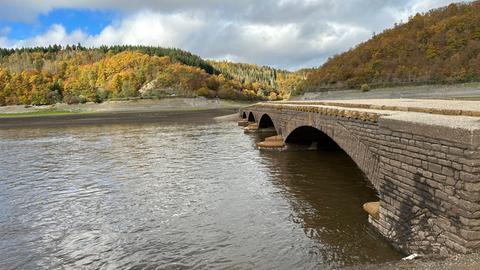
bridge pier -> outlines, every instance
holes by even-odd
[[[426,107],[418,107],[414,101],[399,101],[395,106],[387,104],[383,105],[375,104],[343,101],[341,102],[308,102],[262,103],[241,109],[241,113],[253,116],[257,125],[249,130],[254,130],[271,123],[279,136],[283,139],[282,144],[298,129],[304,127],[312,127],[331,139],[346,152],[364,173],[378,193],[379,203],[366,206],[369,211],[368,222],[394,246],[405,253],[438,253],[442,254],[465,253],[480,251],[480,118],[480,109],[478,104],[448,102],[448,110]],[[479,108],[476,112],[465,108]]]
[[[274,150],[281,150],[285,148],[286,144],[285,144],[282,136],[278,135],[276,136],[268,137],[262,142],[260,142],[256,144],[259,149]]]
[[[380,217],[380,202],[368,202],[370,203],[366,203],[363,205],[363,209],[369,214],[369,218],[372,218],[378,220]]]
[[[245,127],[251,124],[252,124],[252,123],[242,119],[243,120],[238,121],[238,126]]]
[[[247,133],[252,133],[257,132],[259,128],[258,129],[258,124],[254,123],[249,123],[249,125],[248,125],[244,128],[244,132]]]

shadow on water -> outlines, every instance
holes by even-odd
[[[366,177],[346,153],[332,140],[322,133],[314,133],[301,140],[300,136],[289,138],[290,146],[285,150],[280,152],[276,151],[260,151],[260,155],[265,161],[274,177],[273,183],[283,191],[284,196],[289,202],[293,210],[290,219],[302,227],[305,235],[316,242],[315,252],[329,265],[341,267],[359,264],[384,262],[402,258],[400,254],[369,226],[367,213],[362,209],[362,205],[366,202],[379,200],[376,192]],[[273,133],[259,133],[251,136],[255,142],[262,141],[265,137],[277,135]],[[314,150],[311,143],[315,144]]]

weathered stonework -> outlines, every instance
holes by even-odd
[[[295,129],[304,126],[311,126],[323,132],[336,142],[352,159],[365,174],[378,192],[380,203],[378,218],[369,217],[369,222],[396,247],[406,253],[466,253],[480,250],[480,129],[468,124],[456,125],[460,118],[452,119],[453,109],[436,116],[435,112],[408,111],[394,112],[384,108],[355,108],[355,106],[334,106],[326,104],[262,103],[242,109],[239,115],[253,113],[257,126],[264,113],[270,117],[278,133],[285,141]],[[472,123],[480,120],[461,116]]]

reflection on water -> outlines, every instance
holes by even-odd
[[[316,152],[260,152],[253,147],[258,135],[246,135],[233,123],[217,123],[170,125],[154,124],[34,129],[9,129],[0,131],[0,269],[110,268],[209,269],[301,269],[326,268],[397,259],[399,255],[367,227],[366,214],[360,209],[363,202],[375,200],[375,192],[368,187],[361,173],[344,153],[338,151]]]

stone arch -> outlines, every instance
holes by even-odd
[[[259,117],[258,116],[260,115],[256,115],[259,120],[257,124],[259,129],[262,130],[274,132],[278,135],[279,133],[279,129],[278,131],[277,126],[270,115],[266,114],[264,114]]]
[[[248,116],[248,121],[251,122],[256,122],[255,117],[253,113],[254,112],[250,112]]]
[[[294,143],[295,144],[310,145],[315,144],[316,148],[321,149],[341,149],[336,142],[323,132],[316,128],[311,126],[300,126],[291,132],[285,140],[285,143],[290,144]]]
[[[331,124],[327,126],[323,126],[319,124],[307,125],[298,125],[288,125],[283,135],[287,144],[299,139],[298,136],[304,136],[305,143],[316,141],[321,145],[328,147],[333,147],[337,146],[345,152],[355,163],[366,176],[379,193],[380,187],[379,166],[379,157],[371,151],[369,147],[358,137],[340,124]]]
[[[260,129],[261,128],[275,128],[275,125],[271,117],[267,114],[263,114],[260,119],[258,123]]]

